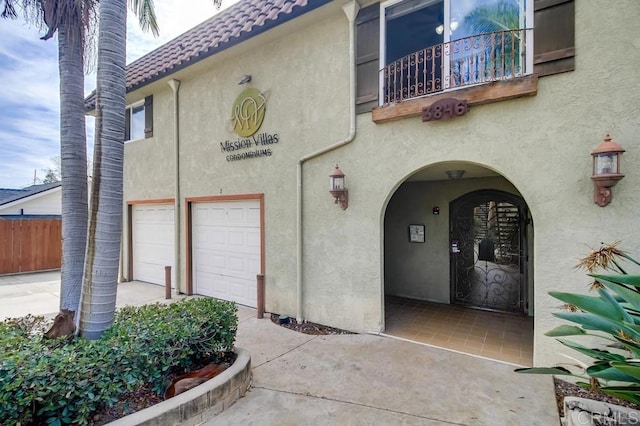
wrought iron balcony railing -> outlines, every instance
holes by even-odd
[[[381,70],[384,104],[402,101],[435,93],[467,86],[502,80],[508,80],[532,73],[527,67],[526,39],[531,29],[520,29],[476,35],[424,48],[392,62]]]

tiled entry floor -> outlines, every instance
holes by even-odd
[[[453,305],[441,304],[391,296],[385,296],[385,334],[449,349],[524,366],[532,366],[533,348],[533,318],[531,317],[485,311]]]

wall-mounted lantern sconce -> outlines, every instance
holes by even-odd
[[[338,166],[338,164],[330,175],[330,191],[331,195],[335,198],[335,204],[340,203],[340,207],[344,210],[348,207],[348,191],[345,186],[345,176]]]
[[[622,147],[612,140],[608,133],[603,142],[599,144],[591,154],[593,158],[593,173],[591,178],[594,182],[594,202],[603,208],[611,202],[612,196],[611,188],[617,184],[624,176],[620,171],[620,160],[621,154],[626,151]]]

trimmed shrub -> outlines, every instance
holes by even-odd
[[[205,298],[182,300],[169,305],[159,304],[123,308],[117,311],[114,323],[99,340],[90,341],[80,338],[44,340],[41,333],[47,328],[43,318],[29,316],[0,323],[0,424],[86,424],[97,411],[118,401],[119,397],[141,385],[150,385],[160,395],[168,383],[167,374],[170,370],[184,372],[193,364],[203,360],[217,361],[233,348],[237,326],[237,309],[234,303]]]

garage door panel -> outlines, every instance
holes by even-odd
[[[208,250],[200,250],[194,253],[194,259],[197,259],[194,263],[197,269],[204,272],[209,273],[224,271],[226,263],[226,259],[225,256],[217,255]]]
[[[248,230],[245,235],[246,241],[246,246],[251,248],[252,249],[256,249],[256,247],[259,251],[260,243],[260,231]]]
[[[260,210],[258,201],[230,201],[228,202],[195,203],[193,209],[194,214],[192,218],[194,281],[195,292],[225,300],[231,300],[249,306],[256,306],[256,275],[260,273]]]
[[[174,210],[173,205],[159,205],[151,204],[134,206],[132,210],[132,221],[133,225],[132,236],[133,279],[158,284],[164,284],[165,277],[164,266],[172,266],[172,274],[175,272],[174,264]],[[172,284],[175,288],[175,275],[173,275]]]
[[[213,253],[210,255],[211,261],[212,270],[224,270],[226,263],[226,258],[223,254],[217,255]]]
[[[230,231],[227,233],[228,241],[229,248],[234,249],[232,248],[239,249],[245,246],[245,232],[241,231]]]
[[[217,227],[211,227],[204,233],[209,235],[209,240],[203,241],[203,246],[209,248],[224,247],[226,242],[226,233],[223,228]]]
[[[174,221],[174,208],[173,206],[170,208],[165,209],[161,212],[164,216],[163,222],[169,222],[173,223]]]
[[[227,284],[229,293],[237,300],[245,300],[254,307],[256,303],[256,295],[255,291],[250,291],[251,287],[246,285],[245,281],[232,277],[226,277],[226,284]]]
[[[256,207],[247,209],[247,220],[251,223],[260,223],[260,208],[254,208]]]
[[[153,283],[157,278],[157,263],[153,263],[147,262],[149,263],[138,263],[135,276],[135,280]],[[162,284],[157,282],[156,282],[156,284]]]
[[[227,213],[227,225],[234,225],[232,224],[240,225],[244,225],[247,221],[246,217],[246,213],[244,208],[240,206],[228,208]]]
[[[199,249],[214,250],[221,250],[225,252],[246,253],[252,253],[259,252],[260,244],[260,234],[259,230],[243,227],[244,228],[220,227],[212,227],[194,226],[193,238],[195,247]]]
[[[208,272],[196,269],[197,283],[198,293],[224,300],[229,300],[250,306],[255,306],[256,302],[256,298],[255,287],[247,285],[247,280],[241,278],[215,273]]]
[[[231,254],[220,253],[218,254],[198,252],[196,257],[198,258],[196,265],[197,270],[207,273],[211,273],[223,275],[229,275],[249,280],[255,281],[256,276],[259,272],[260,264],[260,257],[256,255],[248,256],[243,255],[239,256]]]
[[[210,271],[204,270],[196,266],[196,273],[195,273],[197,293],[214,297],[222,299],[225,293],[224,289],[221,289],[220,285],[215,285],[215,281],[220,281],[220,274],[214,274]]]
[[[153,244],[135,244],[133,250],[134,248],[134,253],[138,254],[139,259],[137,261],[140,265],[151,264],[165,264],[167,260],[167,252],[173,249],[169,246],[160,246]]]
[[[226,266],[228,270],[235,273],[239,276],[243,274],[247,271],[248,262],[244,258],[232,256],[227,256],[227,264]]]
[[[207,209],[207,214],[211,219],[213,222],[218,223],[223,223],[225,220],[225,209],[222,207],[211,207]]]

